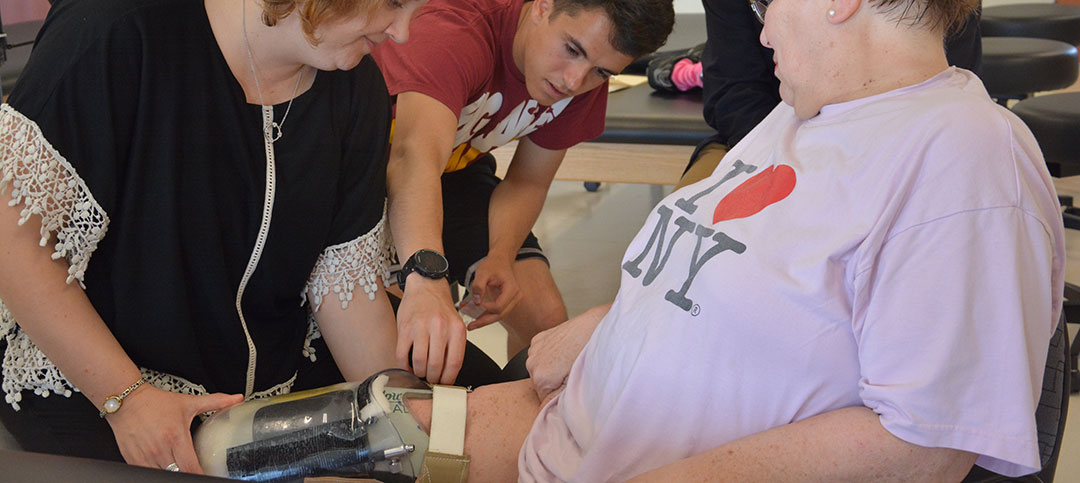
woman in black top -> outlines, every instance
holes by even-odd
[[[199,472],[188,429],[194,416],[251,398],[283,393],[320,380],[312,362],[330,357],[310,345],[322,335],[344,377],[357,380],[394,363],[395,323],[383,289],[390,246],[385,221],[385,167],[391,107],[381,75],[366,53],[381,40],[405,41],[409,18],[425,0],[59,0],[53,5],[25,71],[0,114],[0,180],[10,202],[0,206],[0,326],[5,402],[0,417],[26,450],[125,460],[132,464]]]

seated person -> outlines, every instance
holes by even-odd
[[[702,142],[692,156],[678,187],[684,186],[709,175],[725,153],[763,119],[780,101],[778,80],[773,74],[773,50],[758,42],[762,25],[745,13],[749,8],[746,0],[703,0],[708,39],[702,52],[694,54],[700,57],[700,63],[689,63],[676,58],[660,59],[675,65],[668,67],[670,80],[683,79],[682,83],[667,82],[673,88],[703,87],[704,115],[706,122],[717,131],[715,135]],[[975,13],[947,35],[945,46],[947,63],[981,74],[981,33],[979,27],[980,10],[976,9]]]
[[[156,0],[58,0],[52,7],[24,72],[0,115],[0,269],[0,335],[5,403],[0,408],[0,420],[25,450],[122,461],[138,465],[199,473],[189,432],[193,416],[240,402],[322,384],[327,379],[312,366],[315,360],[355,381],[394,364],[395,321],[381,281],[388,275],[390,243],[385,220],[385,166],[392,108],[381,74],[366,53],[383,40],[406,41],[410,17],[425,0]],[[321,333],[330,351],[311,352]]]
[[[675,18],[671,0],[433,0],[417,15],[415,36],[406,44],[381,46],[373,53],[384,74],[391,94],[396,95],[394,132],[388,168],[389,218],[403,266],[403,294],[398,313],[397,362],[433,382],[451,383],[462,366],[466,329],[451,300],[446,277],[470,290],[464,303],[474,302],[470,330],[501,320],[508,333],[507,352],[511,357],[527,346],[534,334],[567,320],[567,312],[538,241],[530,232],[541,210],[551,182],[568,148],[603,133],[608,77],[623,70],[633,59],[657,49],[669,35]],[[491,150],[514,140],[518,143],[504,180],[497,177]]]
[[[534,379],[479,388],[469,395],[465,447],[472,481],[705,481],[721,475],[735,481],[916,481],[961,479],[974,464],[1008,475],[1032,473],[1041,467],[1034,416],[1048,344],[1060,314],[1065,240],[1054,189],[1033,136],[1017,118],[991,100],[976,75],[947,64],[942,37],[976,8],[975,0],[776,0],[758,5],[764,26],[759,42],[771,49],[782,102],[735,146],[709,177],[673,193],[657,206],[625,253],[619,293],[611,306],[598,308],[534,338],[529,364]],[[426,425],[427,401],[411,401],[413,413]]]

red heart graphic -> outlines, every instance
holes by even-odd
[[[787,197],[794,189],[796,182],[796,176],[794,170],[788,165],[777,165],[766,169],[747,180],[726,195],[717,205],[714,211],[713,223],[751,216],[759,212],[769,205],[777,202]]]

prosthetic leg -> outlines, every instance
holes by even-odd
[[[394,369],[380,372],[361,383],[347,383],[260,400],[249,401],[217,413],[196,430],[194,441],[200,463],[207,474],[250,481],[279,481],[321,476],[374,479],[385,482],[464,482],[469,458],[463,456],[465,388],[429,385],[408,372]],[[404,398],[433,398],[432,437],[427,435],[408,412]]]

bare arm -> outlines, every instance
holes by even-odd
[[[397,333],[393,310],[383,288],[383,282],[380,277],[376,282],[378,290],[373,301],[364,294],[357,294],[344,310],[336,300],[329,300],[314,315],[327,345],[340,371],[347,381],[362,381],[379,370],[398,366],[394,351]],[[309,292],[309,300],[314,300],[314,294]]]
[[[406,257],[422,248],[442,250],[442,228],[443,214],[441,192],[441,176],[449,159],[456,130],[457,118],[444,104],[426,95],[415,92],[403,92],[397,97],[393,137],[387,170],[389,203],[389,215],[396,247],[401,255]]]
[[[417,250],[427,248],[443,252],[442,237],[443,214],[441,190],[441,175],[448,161],[457,126],[457,117],[445,105],[426,95],[415,92],[402,92],[397,99],[393,140],[387,169],[389,220],[398,253],[403,262]],[[465,342],[464,326],[451,300],[447,281],[427,279],[416,273],[409,275],[398,313],[398,337],[396,355],[399,365],[412,368],[416,375],[431,382],[448,384],[454,381],[463,361]]]
[[[851,407],[825,413],[795,423],[774,428],[730,443],[698,455],[678,461],[634,478],[632,482],[707,481],[897,481],[961,481],[978,457],[971,453],[945,448],[927,448],[906,442],[894,436],[882,427],[877,414],[865,407]]]
[[[565,155],[566,150],[551,150],[540,147],[527,137],[520,139],[504,179],[494,190],[489,215],[490,233],[489,237],[490,247],[489,251],[504,256],[513,257],[538,218],[554,176]]]
[[[527,137],[520,139],[505,177],[492,194],[488,216],[489,226],[489,249],[487,257],[478,267],[471,291],[487,312],[471,324],[470,329],[481,327],[502,319],[517,305],[521,297],[511,269],[521,245],[538,218],[554,176],[565,155],[566,150],[548,150],[537,145]],[[488,289],[498,293],[487,294]]]
[[[22,227],[18,226],[19,208],[2,203],[0,210],[0,297],[30,338],[83,394],[100,409],[106,397],[119,394],[142,375],[102,320],[79,285],[66,283],[68,265],[64,260],[51,260],[52,248],[39,246],[41,219],[33,216]],[[106,417],[116,437],[122,456],[131,464],[162,468],[175,461],[186,472],[201,472],[192,444],[189,429],[192,418],[197,414],[238,403],[243,397],[218,394],[207,396],[188,396],[166,392],[145,384],[125,398],[120,410]]]

